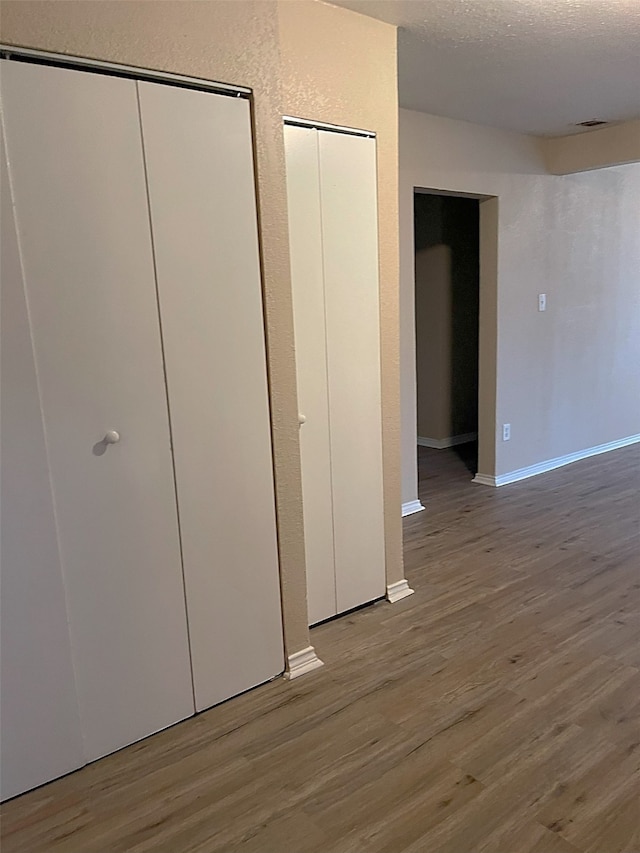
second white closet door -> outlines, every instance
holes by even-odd
[[[336,590],[338,613],[385,595],[385,579],[381,414],[376,144],[375,139],[340,133],[319,131],[319,171],[320,175],[326,319]]]
[[[138,83],[146,161],[172,431],[196,706],[201,710],[271,678],[284,669],[269,411],[249,104],[246,100],[149,83]]]
[[[381,420],[377,220],[375,139],[302,127],[285,126],[285,137],[299,406],[307,421],[300,427],[309,613],[310,624],[380,597],[385,593]]]
[[[299,409],[305,420],[300,426],[300,441],[308,611],[309,624],[314,624],[337,614],[333,526],[331,458],[324,277],[322,249],[322,222],[318,152],[318,132],[314,129],[285,125],[285,141],[289,219],[290,253],[292,280],[298,401]]]

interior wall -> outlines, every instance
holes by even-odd
[[[560,175],[617,165],[640,162],[640,118],[618,124],[598,128],[585,132],[560,137],[542,138],[537,140],[543,155],[549,172]]]
[[[415,298],[416,368],[417,434],[422,439],[441,440],[452,436],[451,411],[452,407],[451,318],[452,305],[451,282],[452,258],[450,247],[439,240],[433,244],[424,246],[416,251],[415,268],[416,287]]]
[[[474,199],[418,193],[414,197],[416,356],[417,410],[418,437],[442,440],[477,432],[478,370],[479,218],[479,202]]]
[[[497,357],[496,400],[483,401],[499,431],[503,422],[511,423],[511,441],[503,442],[495,435],[495,470],[480,470],[481,474],[498,475],[640,433],[640,289],[637,281],[640,258],[640,165],[629,165],[565,176],[548,175],[535,138],[405,110],[400,110],[400,251],[401,273],[403,472],[415,453],[414,278],[413,187],[497,197],[481,204],[481,282],[489,266],[497,268]],[[495,258],[483,238],[486,208],[493,218],[499,210]],[[537,311],[537,294],[547,293],[547,312]],[[409,477],[403,485],[407,491],[414,487]]]
[[[385,515],[389,547],[387,569],[391,582],[403,576],[399,529],[399,402],[397,352],[397,191],[397,122],[395,27],[311,0],[290,3],[274,0],[164,0],[160,2],[105,0],[78,3],[73,0],[6,0],[2,5],[2,36],[4,43],[199,77],[248,87],[253,89],[259,222],[262,257],[285,645],[288,656],[309,646],[292,305],[289,259],[282,115],[297,110],[315,114],[306,116],[351,126],[366,125],[380,134],[381,302],[385,320],[382,332],[385,463]],[[372,79],[394,97],[381,98],[375,109]],[[397,505],[389,498],[398,493]]]

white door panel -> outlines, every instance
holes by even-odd
[[[136,90],[134,81],[64,69],[10,62],[3,64],[2,86],[8,146],[55,504],[86,757],[92,760],[192,714],[193,702],[168,420]],[[108,446],[101,442],[108,430],[118,430],[120,442]]]
[[[83,765],[84,761],[64,591],[32,345],[3,144],[1,199],[0,357],[2,398],[0,424],[2,473],[0,495],[2,528],[1,532],[0,697],[1,799],[6,799]]]
[[[200,710],[275,676],[284,669],[268,395],[249,105],[247,100],[141,82],[139,90],[169,396],[196,703]]]
[[[318,164],[318,133],[315,129],[285,125],[289,226],[299,411],[307,418],[300,428],[300,442],[303,496],[305,549],[309,623],[313,624],[336,614],[337,610],[334,562],[328,389],[327,382],[327,355],[321,221],[320,178]]]
[[[385,595],[379,322],[376,163],[375,140],[355,135],[287,125],[285,137],[299,406],[308,419],[301,429],[301,449],[309,610],[311,624]]]
[[[329,401],[337,597],[338,613],[385,594],[380,369],[376,167],[375,139],[337,133],[319,132],[319,145],[323,246],[328,353]]]

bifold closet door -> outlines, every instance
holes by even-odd
[[[309,608],[309,622],[313,623],[385,595],[381,420],[376,169],[375,139],[362,136],[286,125],[285,138],[299,406],[306,419],[300,430]]]
[[[322,224],[318,151],[318,132],[312,128],[284,125],[289,217],[290,257],[292,279],[298,400],[299,410],[305,421],[300,424],[300,441],[308,610],[309,623],[314,624],[337,614],[333,527],[331,453],[329,426],[329,398],[327,368],[327,345],[325,315],[325,293],[322,248]]]
[[[66,599],[85,758],[90,761],[188,716],[194,711],[167,406],[136,85],[134,81],[66,69],[2,61],[3,115],[31,335]],[[22,628],[41,649],[45,638],[32,612],[26,613]],[[23,696],[30,695],[38,668],[21,672]],[[33,503],[43,499],[41,481],[25,484]],[[26,549],[12,555],[18,566],[26,567],[31,557]],[[27,514],[22,522],[39,530],[40,519]],[[57,555],[48,553],[50,571],[57,572]],[[42,621],[50,617],[43,604]]]
[[[244,99],[141,82],[139,92],[171,419],[196,707],[205,708],[280,674],[284,667],[266,362],[249,103]]]
[[[338,613],[385,595],[385,575],[381,412],[376,143],[374,138],[319,131],[319,170],[321,187],[322,235],[325,291],[335,566]]]
[[[1,206],[0,358],[2,399],[0,425],[2,470],[0,494],[2,529],[0,539],[1,582],[0,611],[0,799],[4,800],[81,766],[84,762],[61,566],[58,553],[55,519],[26,302],[3,143],[2,159]]]

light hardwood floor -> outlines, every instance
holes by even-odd
[[[313,630],[312,639],[326,667],[293,683],[277,680],[7,804],[2,809],[3,853],[115,853],[121,851],[284,853],[576,853],[638,853],[640,849],[640,500],[640,446],[593,458],[500,490],[474,485],[455,451],[421,450],[422,495],[428,510],[405,519],[406,572],[417,594],[393,606],[381,602]]]

